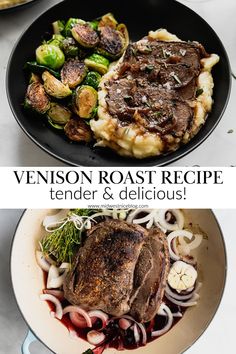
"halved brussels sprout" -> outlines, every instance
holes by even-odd
[[[57,46],[49,44],[43,44],[36,49],[36,60],[38,64],[44,65],[55,70],[60,68],[64,64],[65,58],[64,54],[61,49]]]
[[[83,24],[78,24],[74,26],[71,32],[75,40],[82,46],[88,48],[93,48],[97,46],[99,42],[99,37],[96,31],[92,29],[92,27],[87,23]]]
[[[48,118],[54,123],[58,124],[63,125],[67,123],[71,117],[72,113],[69,109],[57,103],[53,102],[52,102],[50,106],[50,108],[47,113]]]
[[[91,118],[93,114],[93,112],[97,105],[98,95],[96,90],[92,87],[87,85],[83,85],[83,86],[77,88],[74,94],[73,99],[73,109],[76,114],[81,118]]]
[[[65,37],[60,34],[53,34],[52,38],[46,43],[48,44],[58,46],[60,47],[61,44],[65,38]]]
[[[24,104],[25,108],[29,108],[37,112],[37,113],[44,114],[49,110],[50,106],[50,100],[46,93],[44,89],[44,86],[39,82],[33,82],[28,86],[27,90]]]
[[[125,49],[125,41],[123,36],[121,32],[113,28],[108,26],[105,26],[100,28],[100,40],[99,47],[97,50],[97,52],[109,58],[116,59],[120,57],[124,51]]]
[[[90,127],[81,119],[77,118],[73,118],[68,121],[69,122],[65,125],[64,130],[66,135],[70,140],[78,142],[84,141],[86,142],[90,142],[92,139],[92,135]]]
[[[103,15],[100,21],[99,20],[98,29],[102,29],[100,28],[108,26],[115,29],[116,29],[116,28],[118,24],[118,23],[114,17],[115,16],[111,13],[106,13],[108,14]]]
[[[79,85],[84,79],[86,75],[88,70],[84,63],[84,62],[81,61],[77,59],[69,59],[64,65],[61,71],[61,75],[62,83],[69,86],[72,89]]]
[[[49,71],[52,75],[60,79],[60,73],[54,70],[42,65],[40,65],[36,62],[27,62],[25,65],[25,69],[27,69],[31,71],[33,73],[42,75],[42,74],[45,70]]]
[[[68,85],[64,85],[62,82],[57,79],[47,71],[46,71],[42,74],[42,78],[44,82],[44,88],[45,90],[49,95],[59,99],[64,98],[72,94],[72,92],[69,87]]]
[[[54,34],[58,34],[62,33],[65,27],[64,22],[60,20],[58,20],[52,23],[52,25]]]
[[[67,37],[61,42],[60,47],[63,51],[66,57],[74,57],[78,56],[79,52],[79,49],[75,40],[71,37]]]
[[[108,71],[109,64],[110,64],[108,59],[98,54],[93,53],[92,55],[85,59],[85,63],[89,69],[94,70],[98,72],[103,75]]]
[[[74,26],[79,23],[84,23],[86,22],[77,18],[69,18],[69,19],[66,24],[63,32],[63,35],[67,36],[65,37],[71,36],[71,31]]]
[[[97,90],[101,79],[101,75],[97,72],[93,71],[90,71],[87,75],[85,79],[84,84],[87,85],[91,86],[95,89]]]

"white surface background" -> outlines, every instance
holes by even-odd
[[[228,259],[228,275],[223,299],[217,313],[212,322],[206,331],[200,338],[185,354],[219,354],[226,353],[231,354],[235,352],[235,321],[236,305],[235,301],[236,287],[235,277],[236,261],[235,253],[236,247],[235,226],[236,210],[216,210],[215,214],[221,226],[225,240]],[[0,277],[1,281],[0,292],[0,354],[15,354],[20,353],[20,347],[27,332],[27,327],[18,310],[16,305],[11,286],[9,269],[10,247],[14,231],[18,220],[21,214],[21,210],[0,210],[1,239],[0,246]],[[32,345],[31,350],[31,354],[48,354],[50,353],[41,343],[37,342]],[[179,353],[173,352],[173,354],[181,354]]]
[[[35,18],[49,7],[58,2],[58,0],[46,0],[35,3],[32,7],[16,12],[0,14],[0,103],[0,151],[2,152],[0,158],[0,166],[63,166],[63,163],[55,159],[38,148],[21,130],[15,121],[8,105],[5,90],[5,75],[8,59],[14,44],[23,30],[28,27]],[[176,166],[190,166],[194,165],[209,166],[227,166],[236,165],[236,122],[235,118],[236,110],[236,82],[234,79],[231,98],[230,102],[221,122],[210,137],[203,144],[190,154],[173,164]],[[201,0],[181,0],[181,2],[191,7],[203,17],[216,31],[226,47],[229,54],[234,71],[236,72],[236,23],[235,19],[236,11],[236,0],[209,0],[205,2]],[[226,133],[231,129],[235,131],[231,134]]]

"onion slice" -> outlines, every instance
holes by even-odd
[[[135,342],[137,345],[139,343],[140,339],[140,334],[139,333],[137,324],[135,323],[133,327],[134,336]]]
[[[59,270],[56,266],[52,265],[51,265],[48,273],[47,284],[47,288],[50,289],[55,289],[60,288],[63,284],[65,277],[67,273],[67,270],[64,271],[63,274],[59,275]]]
[[[51,312],[54,316],[55,317],[59,319],[62,319],[63,315],[63,311],[61,303],[56,297],[50,294],[40,294],[40,299],[44,301],[48,301],[52,302],[55,306],[56,307],[55,312]]]
[[[132,317],[128,315],[124,315],[120,317],[114,317],[110,319],[110,321],[118,319],[126,319],[131,321],[137,324],[141,331],[142,335],[142,344],[145,345],[146,345],[147,341],[147,337],[146,328],[142,324],[138,322]]]
[[[173,298],[177,300],[183,301],[184,300],[188,300],[193,297],[193,292],[191,292],[187,294],[182,295],[174,293],[171,289],[168,284],[166,284],[165,293]]]
[[[92,330],[87,333],[87,339],[89,343],[96,346],[102,343],[105,339],[106,338],[104,333],[103,332],[99,332],[94,330]]]
[[[43,292],[45,294],[49,294],[55,296],[59,301],[63,301],[64,299],[64,291],[60,290],[52,289],[44,289]]]
[[[185,230],[178,230],[171,232],[167,237],[168,244],[169,248],[169,251],[171,259],[176,261],[180,260],[180,256],[173,252],[172,247],[172,240],[173,240],[177,237],[185,237],[191,240],[193,236],[194,235],[190,232]]]
[[[184,217],[181,211],[177,209],[161,209],[157,215],[156,220],[162,227],[168,231],[173,231],[181,229],[182,230],[184,226]],[[172,224],[167,221],[166,218],[166,214],[169,210],[174,216],[176,220],[176,223]]]
[[[199,294],[197,299],[197,297],[194,297],[195,293],[191,299],[190,297],[190,300],[185,302],[177,300],[173,298],[167,294],[165,294],[166,298],[173,303],[179,306],[184,307],[191,307],[197,305],[197,301],[195,301],[199,298]]]
[[[92,323],[91,319],[86,311],[81,308],[78,306],[68,305],[70,306],[65,307],[63,310],[63,315],[67,314],[68,313],[75,312],[81,315],[82,316],[83,316],[87,323],[87,327],[92,327]]]
[[[43,271],[49,272],[50,266],[50,264],[46,259],[43,254],[43,252],[36,250],[36,260],[38,264]]]
[[[168,318],[168,319],[167,323],[163,329],[152,332],[151,335],[153,337],[161,336],[162,335],[169,331],[173,323],[173,315],[171,311],[168,306],[163,303],[162,303],[159,309],[157,314],[161,316],[167,316]]]
[[[102,328],[105,328],[108,322],[108,318],[109,318],[107,314],[100,310],[92,310],[88,312],[88,314],[91,319],[96,318],[97,320],[97,318],[101,320],[102,322]]]
[[[119,327],[124,330],[126,330],[131,327],[131,323],[132,325],[131,321],[124,318],[121,318],[119,321]]]

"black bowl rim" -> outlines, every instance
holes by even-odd
[[[136,159],[137,165],[135,164],[133,165],[137,167],[166,166],[182,158],[188,154],[193,151],[203,143],[211,134],[215,129],[219,123],[227,107],[230,98],[232,85],[231,67],[228,55],[224,45],[219,37],[215,31],[207,22],[207,21],[194,11],[185,5],[176,1],[175,2],[179,6],[186,9],[191,13],[201,19],[206,25],[210,27],[213,33],[221,45],[225,56],[226,63],[228,70],[228,75],[229,85],[226,99],[223,107],[217,119],[206,134],[200,138],[197,139],[198,133],[196,135],[193,139],[196,139],[192,146],[189,145],[191,141],[177,150],[173,152],[167,153],[168,158],[167,161],[162,162],[158,163],[158,161],[151,163],[145,163],[145,159],[143,160]],[[9,75],[10,77],[11,62],[16,48],[20,42],[22,38],[32,25],[48,12],[54,8],[62,4],[67,2],[67,0],[64,0],[52,6],[37,17],[22,33],[16,42],[12,50],[8,61],[6,73],[6,90],[8,102],[11,110],[15,119],[20,127],[27,136],[33,142],[44,151],[56,159],[70,166],[79,166],[83,167],[84,165],[70,161],[68,158],[60,156],[53,152],[42,143],[38,142],[37,138],[34,138],[28,130],[24,126],[21,122],[15,110],[11,100],[11,96],[9,91],[10,81]],[[119,164],[118,167],[124,167],[128,166],[128,162],[129,160],[124,157],[124,164]],[[94,167],[91,163],[90,167]],[[180,150],[182,147],[183,151]],[[168,0],[173,1],[175,0]]]
[[[216,316],[217,313],[222,302],[225,291],[226,284],[228,275],[228,260],[225,241],[224,235],[222,229],[218,220],[215,214],[212,209],[205,209],[210,211],[213,217],[214,218],[220,234],[223,247],[224,257],[225,261],[224,278],[224,282],[221,291],[218,303],[212,316],[208,321],[202,331],[197,337],[191,344],[187,346],[181,354],[185,352],[195,344],[203,335],[207,330],[210,325]],[[15,300],[19,311],[22,317],[29,329],[38,341],[40,342],[48,349],[54,354],[59,354],[57,353],[52,351],[52,349],[46,344],[39,337],[29,325],[27,320],[24,315],[18,302],[17,299],[14,287],[13,279],[12,262],[13,257],[12,255],[14,243],[17,231],[20,224],[25,214],[28,209],[24,209],[24,210],[17,223],[13,237],[11,245],[11,249],[9,263],[11,283],[14,295]]]

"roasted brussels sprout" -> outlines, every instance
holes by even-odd
[[[45,90],[49,95],[59,99],[64,98],[70,95],[71,95],[72,91],[70,89],[68,85],[64,85],[62,82],[57,79],[47,71],[46,71],[42,74],[42,78],[44,82],[44,88]]]
[[[60,47],[61,44],[65,38],[65,37],[60,34],[55,34],[51,37],[53,38],[51,39],[46,43],[48,44],[58,46]]]
[[[79,85],[84,79],[86,75],[88,70],[84,63],[84,62],[81,61],[77,59],[69,59],[64,65],[61,71],[61,79],[63,84],[67,85],[72,89]]]
[[[79,49],[75,40],[71,37],[67,37],[61,42],[60,47],[63,51],[66,57],[73,57],[71,58],[78,56],[79,52]]]
[[[60,20],[58,20],[52,23],[52,25],[54,34],[61,34],[63,31],[65,27],[64,22]]]
[[[62,125],[64,125],[68,122],[71,117],[72,114],[70,110],[67,108],[57,103],[53,102],[52,102],[50,106],[50,108],[47,113],[48,118],[54,123]]]
[[[31,72],[36,74],[40,74],[41,75],[45,70],[49,71],[52,75],[60,79],[60,73],[54,70],[42,65],[40,65],[36,62],[27,62],[25,65],[25,69],[27,69]]]
[[[103,15],[100,21],[99,20],[98,29],[101,29],[102,27],[106,27],[106,26],[116,29],[116,28],[118,24],[114,17],[112,13],[108,13],[104,15]]]
[[[116,59],[120,57],[124,51],[125,49],[125,41],[123,36],[121,32],[113,28],[108,26],[105,26],[100,29],[100,41],[99,46],[97,50],[97,52],[107,57],[112,59]]]
[[[83,120],[76,117],[69,120],[67,124],[65,125],[64,130],[66,135],[70,140],[78,142],[84,141],[86,142],[90,142],[92,139],[92,135],[90,127],[86,124]]]
[[[99,37],[96,31],[92,29],[92,27],[87,23],[83,24],[78,24],[73,27],[71,33],[75,40],[82,46],[86,48],[93,48],[97,46],[99,42]]]
[[[28,86],[27,90],[24,104],[25,108],[29,108],[37,112],[37,113],[44,114],[49,110],[50,106],[50,101],[44,89],[44,86],[39,82],[33,82]]]
[[[57,46],[49,44],[43,44],[36,49],[36,60],[38,64],[44,65],[55,70],[60,68],[64,64],[65,58],[64,54],[61,49]]]
[[[73,109],[76,114],[81,118],[91,118],[93,114],[93,112],[97,105],[98,95],[96,90],[92,87],[87,85],[83,85],[83,86],[77,88],[74,94],[73,99]]]
[[[85,79],[84,84],[87,85],[91,86],[95,89],[97,90],[101,79],[101,75],[97,72],[93,71],[90,71],[87,75]]]
[[[109,60],[106,58],[98,54],[95,53],[85,59],[85,63],[89,69],[95,70],[96,71],[103,75],[108,71],[109,64]]]
[[[75,18],[70,18],[66,23],[63,33],[63,36],[64,34],[66,38],[67,37],[71,36],[71,31],[74,26],[79,23],[85,23],[85,21]]]

